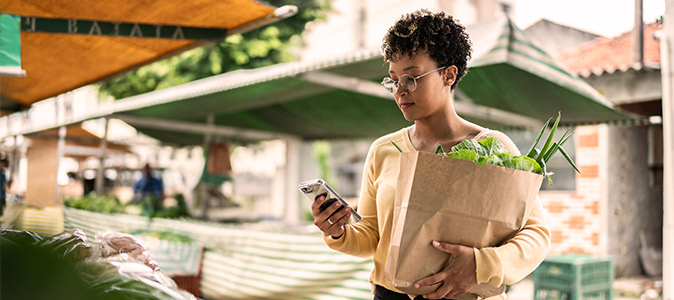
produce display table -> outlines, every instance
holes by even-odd
[[[190,220],[179,220],[155,218],[151,220],[145,217],[117,214],[103,214],[65,207],[64,212],[65,229],[79,228],[84,231],[89,239],[93,239],[96,233],[108,231],[131,232],[142,230],[153,231],[167,231],[188,236],[204,248],[203,258],[201,263],[200,296],[209,299],[372,299],[371,289],[368,279],[373,267],[372,260],[348,256],[330,249],[324,243],[319,232],[308,232],[312,225],[302,227],[288,228],[278,224],[265,226],[264,224],[242,225],[226,225]],[[162,262],[153,256],[161,268]]]

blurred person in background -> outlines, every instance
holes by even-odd
[[[162,202],[164,198],[164,185],[161,177],[153,175],[151,165],[147,164],[143,167],[143,174],[140,180],[134,183],[133,188],[134,195],[131,202],[141,202],[143,210],[143,215],[154,216],[154,214],[162,209]]]
[[[7,191],[11,183],[7,181],[6,173],[6,169],[8,166],[8,161],[7,157],[5,153],[0,153],[0,215],[3,215],[6,204],[6,199]]]

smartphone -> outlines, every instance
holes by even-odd
[[[338,194],[322,179],[315,179],[313,180],[305,181],[299,184],[299,190],[312,201],[316,200],[321,196],[326,196],[326,201],[321,205],[320,210],[322,211],[337,201],[341,201],[342,205],[336,212],[347,206],[351,209],[351,216],[347,222],[347,224],[354,224],[360,222],[362,218],[350,205]]]

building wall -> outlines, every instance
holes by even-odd
[[[540,20],[525,30],[529,37],[540,47],[553,57],[558,57],[558,55],[568,50],[575,49],[580,45],[593,40],[598,37],[598,35],[587,32],[546,20]]]
[[[539,195],[547,215],[549,225],[552,235],[552,241],[551,255],[567,253],[578,253],[596,255],[603,254],[601,243],[602,237],[602,205],[601,188],[602,184],[599,170],[601,158],[601,152],[599,146],[599,137],[600,131],[598,126],[581,126],[576,128],[575,134],[576,144],[576,164],[582,173],[576,176],[576,191],[541,191]]]
[[[649,142],[649,138],[658,137],[648,127],[609,125],[577,127],[575,135],[577,146],[576,163],[582,173],[577,176],[577,187],[575,191],[541,191],[540,197],[546,211],[552,235],[552,246],[551,255],[567,253],[577,253],[612,257],[616,270],[616,277],[642,275],[642,270],[639,254],[641,247],[639,235],[643,230],[648,244],[659,249],[662,244],[662,187],[657,166],[653,167],[653,155],[648,154],[655,151],[657,157],[657,143]]]
[[[662,185],[658,186],[657,180],[652,180],[652,170],[649,166],[649,153],[653,151],[653,144],[649,142],[649,128],[644,126],[610,126],[608,132],[608,171],[609,183],[608,196],[609,200],[608,211],[610,218],[608,233],[608,253],[613,258],[616,269],[616,276],[625,276],[638,275],[642,273],[639,257],[640,244],[639,233],[643,231],[649,244],[660,247],[662,243],[663,208],[662,197]]]
[[[424,8],[434,11],[442,10],[448,12],[458,19],[464,26],[468,26],[478,21],[486,19],[502,14],[500,7],[501,2],[508,4],[514,9],[514,0],[440,0],[394,1],[376,0],[332,0],[333,11],[325,21],[317,21],[307,25],[307,29],[304,35],[304,48],[299,52],[302,60],[313,60],[356,51],[363,48],[375,48],[380,47],[384,35],[388,29],[401,15]]]

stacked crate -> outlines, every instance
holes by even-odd
[[[612,285],[614,277],[613,264],[610,259],[573,254],[570,254],[547,258],[537,269],[533,274],[534,280],[534,300],[562,300],[595,299],[610,300],[613,296],[613,292]]]

